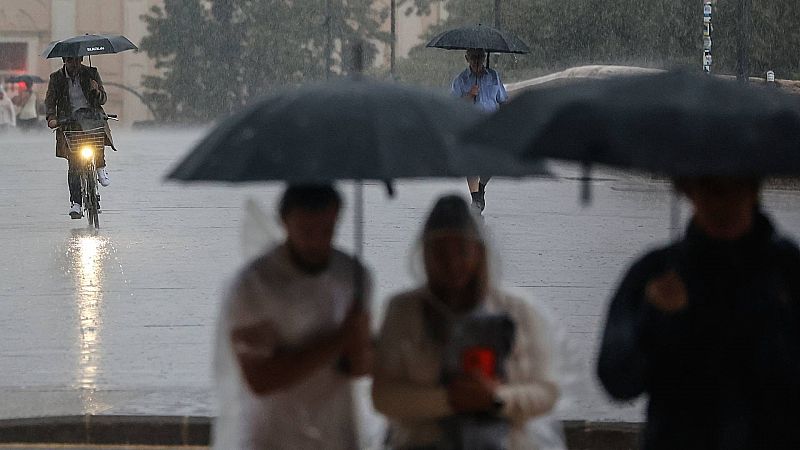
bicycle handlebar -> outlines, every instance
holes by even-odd
[[[57,123],[59,128],[65,125],[71,124],[77,122],[78,120],[71,117],[65,118],[57,119]],[[99,115],[99,120],[106,120],[104,121],[113,120],[119,120],[117,114],[108,114],[102,113],[104,114]]]

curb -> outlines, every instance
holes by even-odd
[[[210,441],[211,417],[181,416],[131,416],[109,415],[78,415],[0,420],[0,443],[52,443],[69,444],[207,446]],[[568,447],[572,450],[634,450],[638,448],[638,436],[642,425],[634,423],[572,421],[563,421]]]
[[[640,449],[639,434],[643,427],[643,423],[608,422],[572,421],[564,420],[563,424],[569,450],[636,450]]]
[[[73,444],[128,445],[208,445],[210,438],[210,417],[174,416],[126,416],[80,415],[0,420],[0,443],[50,443]]]

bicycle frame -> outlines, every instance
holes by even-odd
[[[70,158],[77,162],[81,186],[81,196],[84,210],[90,226],[99,227],[99,205],[95,159],[98,154],[103,151],[105,140],[105,131],[103,126],[84,130],[68,130],[62,129],[70,154]]]

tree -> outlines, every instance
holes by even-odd
[[[658,0],[651,1],[629,0],[502,0],[502,28],[517,35],[531,46],[531,54],[522,56],[501,55],[491,62],[503,71],[505,79],[526,78],[576,65],[597,64],[621,64],[663,68],[686,66],[702,70],[702,0],[684,1]],[[800,75],[800,59],[796,50],[800,45],[800,11],[791,0],[759,0],[753,12],[753,37],[750,48],[750,74],[763,76],[765,71],[771,69],[788,77]],[[443,77],[449,80],[453,76],[454,66],[464,66],[463,57],[451,58],[434,57],[437,51],[420,45],[411,51],[407,60],[398,62],[400,76],[407,80],[440,84]],[[714,72],[733,74],[736,67],[735,27],[735,0],[717,0],[714,19]],[[492,24],[494,0],[446,0],[448,19],[429,31],[428,38],[446,29],[470,23]],[[424,15],[434,0],[406,0],[405,6]]]
[[[157,105],[161,116],[173,121],[208,121],[237,110],[253,99],[288,84],[324,79],[327,73],[324,51],[327,39],[326,24],[326,1],[331,2],[331,33],[334,39],[336,72],[346,73],[352,64],[347,50],[358,40],[369,42],[386,40],[387,36],[378,29],[386,12],[373,10],[371,0],[165,0],[163,9],[155,6],[144,18],[149,32],[140,46],[154,61],[163,74],[146,78],[144,82],[151,100]],[[376,53],[375,45],[367,44],[366,59],[371,61]]]

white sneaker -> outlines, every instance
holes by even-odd
[[[83,217],[82,211],[82,207],[81,205],[76,203],[72,203],[70,209],[69,214],[72,219],[79,219]]]
[[[110,180],[107,171],[105,167],[102,167],[97,169],[97,178],[99,182],[102,186],[106,187],[110,184]]]

